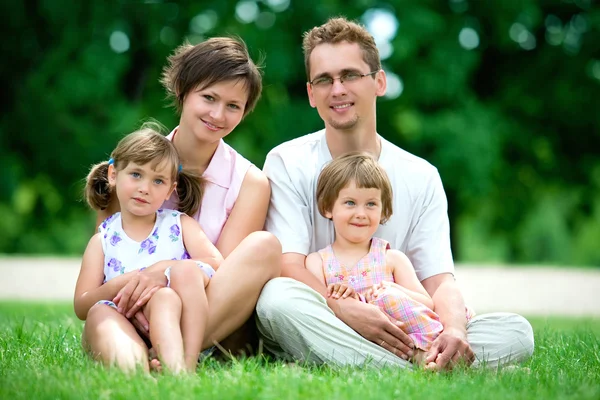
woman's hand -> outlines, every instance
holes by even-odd
[[[121,289],[113,300],[117,306],[119,312],[129,319],[137,313],[149,300],[157,290],[167,285],[167,279],[163,271],[158,270],[143,270],[139,272]]]

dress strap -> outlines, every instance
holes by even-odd
[[[370,253],[374,256],[379,258],[383,260],[385,259],[385,255],[388,249],[390,249],[390,243],[385,240],[380,238],[374,237],[373,237],[371,242]]]

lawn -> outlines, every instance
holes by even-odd
[[[210,359],[199,367],[197,375],[180,377],[157,375],[150,377],[141,374],[128,376],[115,370],[107,370],[89,360],[80,349],[81,322],[77,320],[69,304],[0,303],[0,399],[78,398],[83,399],[144,398],[284,399],[289,398],[324,399],[478,399],[552,399],[557,398],[600,399],[600,320],[571,319],[565,318],[531,319],[536,336],[536,353],[523,369],[498,371],[464,370],[441,374],[390,369],[379,370],[350,368],[338,370],[322,367],[300,367],[266,360],[263,356],[239,361],[220,363]]]

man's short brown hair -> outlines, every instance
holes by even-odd
[[[360,47],[363,53],[363,59],[369,66],[372,71],[378,71],[382,69],[379,53],[374,39],[364,26],[360,24],[341,17],[329,19],[325,24],[313,28],[303,34],[303,48],[307,80],[311,81],[310,72],[310,56],[315,47],[321,44],[336,44],[342,42],[357,43]]]
[[[177,48],[172,55],[168,57],[168,64],[163,70],[161,82],[167,91],[168,96],[173,98],[173,104],[180,113],[185,97],[193,90],[201,90],[220,82],[240,80],[244,82],[248,95],[244,110],[244,116],[251,112],[259,99],[262,89],[262,77],[259,67],[251,59],[245,43],[240,38],[215,37],[193,46],[192,44],[186,43]]]
[[[351,152],[336,158],[324,167],[318,178],[316,195],[318,210],[325,217],[326,213],[332,211],[333,206],[339,195],[340,191],[354,181],[357,188],[373,188],[381,190],[382,209],[381,224],[384,224],[391,216],[393,211],[392,202],[393,195],[390,181],[385,171],[375,159],[370,154],[363,152]]]

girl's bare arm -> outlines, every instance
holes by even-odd
[[[393,274],[396,285],[395,286],[417,301],[434,310],[434,304],[432,299],[418,279],[415,272],[413,265],[405,254],[397,250],[389,249],[386,254],[386,262],[393,270]]]

